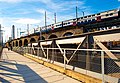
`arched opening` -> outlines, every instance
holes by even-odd
[[[22,45],[22,40],[20,40],[19,43],[19,47],[23,46]]]
[[[13,43],[13,48],[14,46],[14,41]]]
[[[16,46],[18,46],[18,41],[16,41]]]
[[[42,38],[40,38],[39,36],[38,41],[42,39],[42,40],[46,40],[45,39],[42,35]]]
[[[26,38],[24,41],[24,46],[28,46],[28,40]]]
[[[49,38],[50,39],[57,38],[57,36],[53,34],[54,35],[50,35]]]
[[[30,43],[35,43],[37,41],[33,38],[31,38],[30,41]]]
[[[65,37],[72,36],[74,34],[72,32],[68,32],[63,35]]]
[[[12,46],[11,45],[9,41],[8,43],[8,47]]]

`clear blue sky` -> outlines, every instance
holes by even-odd
[[[0,24],[2,24],[2,28],[3,26],[5,31],[4,33],[5,37],[4,39],[10,36],[11,36],[11,26],[14,25],[16,26],[16,28],[21,28],[22,30],[26,30],[26,24],[30,24],[30,28],[36,27],[36,25],[44,26],[44,13],[46,10],[47,14],[47,24],[51,24],[54,23],[54,14],[56,11],[57,15],[57,22],[60,21],[69,19],[74,18],[75,18],[75,7],[78,6],[78,15],[79,17],[82,16],[82,11],[86,12],[85,13],[85,15],[96,13],[104,11],[113,9],[120,8],[120,0],[0,0]],[[16,30],[16,35],[17,33],[17,29]]]

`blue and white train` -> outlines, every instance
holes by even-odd
[[[54,30],[58,28],[62,28],[68,26],[77,26],[75,25],[79,26],[86,25],[90,23],[94,23],[110,20],[120,18],[120,10],[118,9],[113,9],[115,10],[111,10],[99,13],[86,16],[78,18],[67,20],[60,22],[58,22],[54,24],[48,25],[45,27],[46,26],[41,27],[42,31],[42,32],[46,32],[47,31],[48,32],[52,30]]]

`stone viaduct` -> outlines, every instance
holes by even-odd
[[[38,42],[40,40],[45,40],[55,38],[60,38],[69,36],[73,36],[78,35],[82,33],[83,33],[83,28],[78,26],[72,26],[70,27],[60,28],[53,30],[49,31],[48,30],[46,34],[46,32],[41,33],[41,36],[40,33],[37,33],[31,34],[27,36],[22,37],[15,39],[12,40],[6,43],[7,48],[9,46],[15,47],[20,46],[18,47],[24,46],[28,46],[28,44]]]

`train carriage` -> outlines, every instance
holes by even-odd
[[[54,24],[52,24],[45,26],[42,27],[42,32],[48,32],[54,30],[58,28],[65,28],[69,26],[84,26],[85,25],[98,23],[107,21],[114,20],[120,18],[120,10],[118,9],[113,9],[115,10],[111,10],[99,13],[95,14],[89,15],[82,17],[72,19],[59,22],[58,22]],[[102,28],[101,26],[100,28]],[[97,30],[99,30],[98,28]]]

